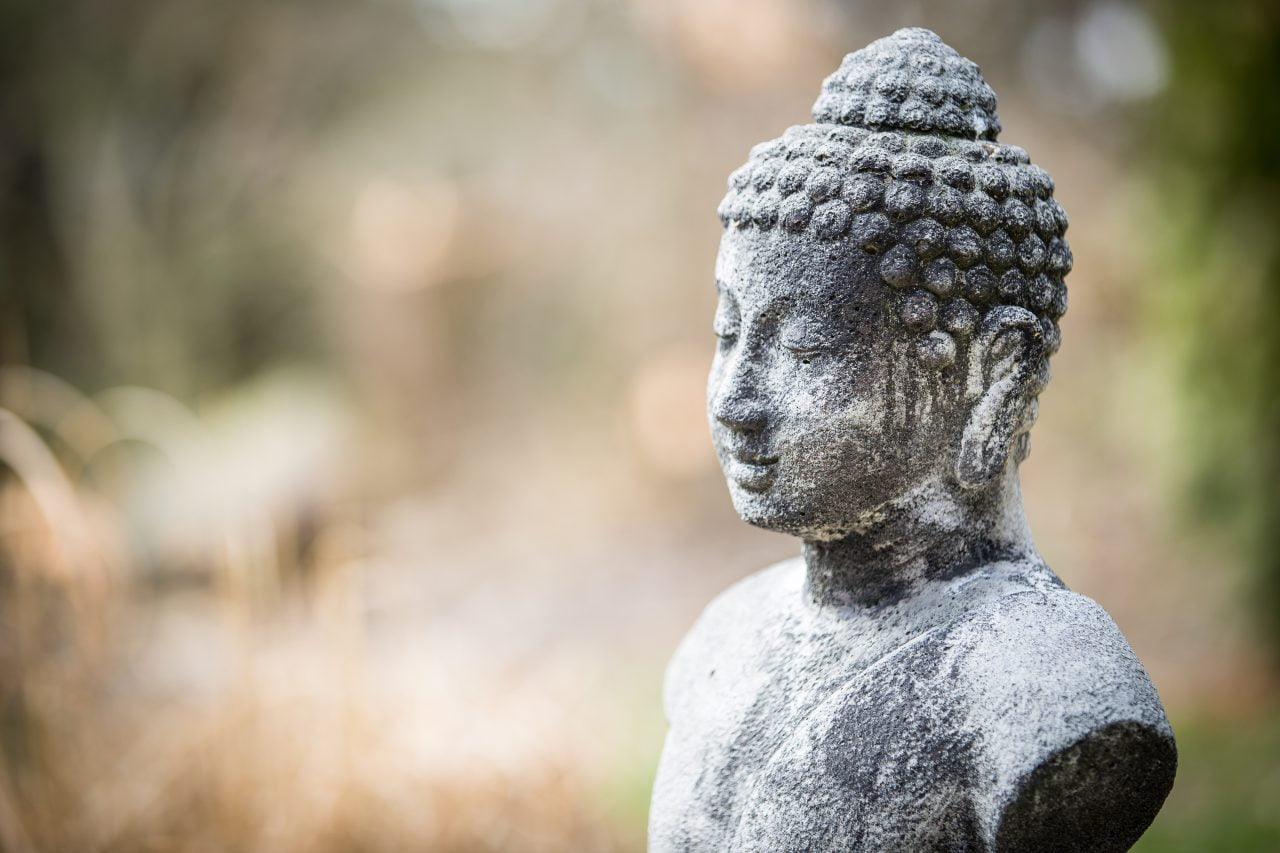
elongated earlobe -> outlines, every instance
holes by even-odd
[[[964,488],[978,488],[992,481],[1005,466],[1014,440],[1025,423],[1026,408],[1039,390],[1037,379],[1044,363],[1044,345],[1040,323],[1030,311],[1014,306],[999,306],[988,313],[971,345],[965,395],[971,406],[961,439],[956,465],[956,477]]]

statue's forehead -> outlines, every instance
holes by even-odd
[[[779,229],[765,231],[732,227],[723,234],[716,264],[717,284],[741,303],[761,306],[781,301],[799,305],[830,305],[834,302],[880,303],[888,299],[887,289],[877,276],[870,275],[867,257],[859,247],[847,241],[820,240]]]

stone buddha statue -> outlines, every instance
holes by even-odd
[[[995,95],[974,65],[925,29],[904,29],[850,55],[824,83],[810,123],[756,147],[732,177],[719,213],[724,229],[716,265],[718,345],[707,388],[711,431],[734,506],[746,522],[801,538],[803,554],[743,579],[711,603],[681,644],[668,668],[663,699],[670,726],[653,794],[649,841],[651,851],[1116,851],[1128,849],[1150,824],[1174,782],[1176,745],[1158,695],[1124,636],[1099,604],[1067,589],[1036,551],[1023,511],[1018,476],[1067,303],[1064,279],[1073,263],[1052,179],[1021,148],[999,142]]]

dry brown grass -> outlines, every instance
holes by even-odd
[[[90,402],[67,395],[54,407],[28,386],[16,393],[11,375],[5,399],[19,403],[30,420],[6,411],[0,421],[3,468],[0,490],[0,847],[7,851],[132,851],[619,850],[639,845],[610,822],[597,778],[555,733],[572,734],[508,704],[505,711],[468,703],[477,692],[451,682],[459,667],[421,654],[408,691],[381,691],[375,683],[378,651],[366,643],[361,563],[353,551],[350,521],[305,526],[273,521],[267,548],[233,523],[158,555],[147,569],[132,564],[128,509],[88,477],[84,448],[110,445],[68,432],[68,422],[83,427]],[[111,420],[97,411],[99,427]]]

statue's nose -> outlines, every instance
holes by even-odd
[[[742,432],[760,431],[765,425],[767,419],[755,369],[748,359],[738,357],[728,368],[713,396],[711,403],[711,414],[718,423],[729,429]]]
[[[742,432],[749,432],[758,431],[763,428],[765,421],[763,413],[754,408],[750,408],[745,407],[727,407],[716,412],[716,420],[729,429]]]

